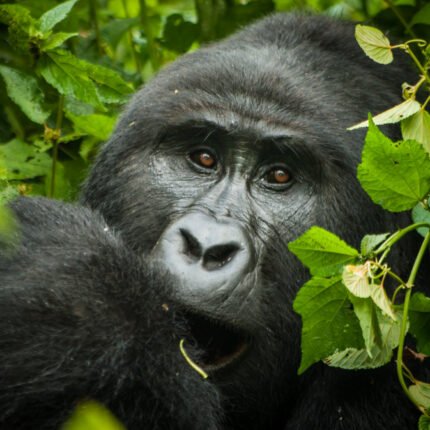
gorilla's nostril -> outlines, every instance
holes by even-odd
[[[202,248],[199,242],[188,230],[181,228],[180,230],[183,240],[183,247],[182,252],[186,255],[190,257],[194,260],[200,259],[202,255]]]
[[[203,266],[206,270],[210,271],[219,269],[229,263],[234,257],[240,248],[237,244],[232,243],[230,244],[226,244],[218,245],[211,247],[207,249],[203,256]]]

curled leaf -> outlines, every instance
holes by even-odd
[[[372,289],[369,283],[369,266],[366,264],[362,265],[349,265],[345,266],[342,276],[342,280],[347,289],[351,292],[354,296],[362,298],[366,298],[370,297]]]

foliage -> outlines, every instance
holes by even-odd
[[[313,227],[289,245],[289,249],[309,268],[312,278],[301,288],[294,302],[294,308],[302,317],[302,359],[299,374],[316,362],[322,359],[327,365],[346,369],[367,369],[381,366],[391,361],[393,350],[397,348],[397,375],[405,394],[423,414],[419,421],[419,429],[428,429],[430,421],[430,384],[416,379],[403,360],[405,338],[408,331],[416,339],[417,351],[410,350],[415,356],[424,358],[430,354],[430,298],[419,292],[412,294],[419,267],[428,253],[430,238],[430,117],[427,108],[430,101],[430,43],[421,39],[413,39],[394,46],[379,29],[357,24],[355,37],[367,56],[380,63],[389,64],[393,59],[393,50],[401,49],[407,52],[417,67],[419,76],[415,85],[403,84],[404,102],[350,128],[368,127],[361,163],[358,167],[358,178],[363,188],[375,203],[392,212],[412,210],[414,223],[396,232],[364,236],[359,251],[352,248],[335,235],[318,227]],[[404,236],[417,230],[424,238],[407,280],[403,280],[386,262],[393,246]],[[376,124],[389,124],[401,122],[403,141],[393,142],[380,131]],[[390,291],[390,278],[397,286],[391,295]],[[412,50],[411,45],[418,45],[418,54]],[[420,89],[423,94],[418,97]]]

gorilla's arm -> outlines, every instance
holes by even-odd
[[[55,429],[68,416],[79,401],[92,398],[105,404],[122,420],[129,430],[166,428],[213,429],[218,425],[218,394],[212,386],[187,365],[179,350],[182,326],[169,299],[168,282],[146,266],[124,246],[119,237],[110,231],[102,219],[84,208],[48,200],[22,198],[10,205],[19,225],[14,237],[19,241],[13,249],[6,242],[0,245],[0,427],[11,429]]]

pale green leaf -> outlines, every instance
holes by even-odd
[[[370,297],[371,293],[371,287],[369,283],[369,269],[368,265],[345,265],[342,275],[342,279],[343,283],[346,287],[354,296],[362,298],[366,298]]]
[[[359,321],[362,332],[363,338],[368,355],[372,358],[372,348],[375,343],[381,345],[381,335],[375,306],[371,299],[365,298],[359,298],[350,294],[349,299],[353,305],[355,313]]]
[[[57,24],[65,19],[77,1],[78,0],[70,0],[65,2],[64,2],[53,8],[44,13],[39,19],[39,28],[42,33],[46,33],[53,29]]]
[[[430,409],[430,384],[420,381],[416,381],[416,383],[408,387],[409,392],[416,402],[425,409]]]
[[[348,245],[342,240],[334,234],[327,231],[320,227],[314,226],[294,241],[288,244],[289,250],[297,256],[303,264],[307,266],[313,275],[328,276],[339,273],[343,266],[348,263],[353,262],[358,256],[358,251]]]
[[[382,285],[377,285],[373,284],[371,287],[371,297],[374,303],[387,315],[394,320],[396,320],[396,318],[393,307],[392,303],[388,297],[384,288]]]
[[[357,25],[355,28],[355,37],[358,43],[365,53],[369,57],[376,62],[382,64],[390,64],[393,60],[393,56],[388,38],[379,30],[373,27],[362,25]]]
[[[5,82],[8,95],[21,109],[29,119],[37,123],[42,124],[46,121],[50,114],[49,110],[44,107],[44,96],[38,85],[37,80],[32,76],[25,73],[9,67],[0,65],[0,74],[3,78]]]
[[[430,159],[422,145],[415,141],[408,140],[395,143],[388,138],[370,121],[368,133],[362,155],[362,162],[358,168],[358,178],[362,186],[374,202],[394,213],[411,209],[426,197],[430,191]]]
[[[426,111],[420,108],[415,114],[404,120],[401,124],[403,138],[406,139],[415,140],[422,144],[428,153],[430,154],[430,114]]]
[[[420,111],[421,105],[417,101],[412,99],[409,99],[373,117],[374,124],[379,125],[390,124],[400,122],[406,118],[410,117]],[[352,130],[360,128],[369,126],[368,119],[355,125],[347,129]]]
[[[302,357],[299,373],[302,373],[312,364],[326,357],[340,349],[343,350],[349,347],[360,349],[364,347],[361,329],[356,316],[351,308],[347,290],[343,286],[339,277],[329,278],[313,278],[300,289],[294,302],[294,310],[301,315],[303,324],[301,341]]]

